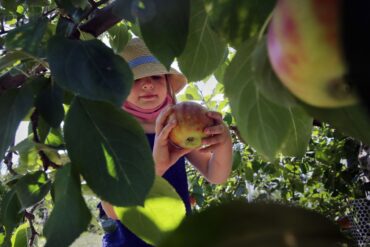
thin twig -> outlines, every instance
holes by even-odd
[[[6,32],[5,29],[4,22],[4,18],[1,18],[1,34],[5,33]]]
[[[47,16],[49,15],[53,12],[57,10],[58,9],[54,8],[50,10],[49,10],[42,15]]]
[[[230,128],[230,130],[232,130],[240,141],[245,144],[247,144],[241,136],[239,129],[238,130],[237,126],[232,125],[228,128]]]
[[[13,151],[9,151],[5,157],[4,159],[4,163],[5,163],[9,172],[13,175],[18,175],[18,174],[13,168],[13,164],[12,160],[13,156]],[[14,141],[13,144],[10,146],[14,146]]]
[[[31,231],[31,235],[28,246],[33,246],[34,241],[37,235],[39,235],[39,234],[36,230],[34,226],[33,222],[35,218],[34,214],[25,210],[25,217],[28,221],[30,226]],[[34,207],[35,209],[37,205],[35,205]]]
[[[88,0],[88,1],[92,7],[93,8],[95,9],[97,7],[97,3],[93,0]]]

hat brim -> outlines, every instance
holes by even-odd
[[[171,86],[173,91],[177,93],[182,89],[183,89],[187,82],[187,78],[182,74],[175,69],[171,67],[169,71],[161,64],[159,63],[146,63],[141,65],[140,65],[132,69],[134,76],[134,80],[139,79],[145,77],[156,75],[167,75],[167,77]]]

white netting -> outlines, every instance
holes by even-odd
[[[351,202],[350,206],[351,210],[350,217],[352,225],[351,233],[354,239],[357,243],[359,247],[369,247],[370,245],[370,200],[368,200],[364,198],[365,199],[358,199],[352,202]]]

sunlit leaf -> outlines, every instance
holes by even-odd
[[[282,142],[280,151],[284,156],[302,157],[306,153],[309,142],[310,141],[313,124],[313,119],[309,116],[307,114],[304,110],[298,107],[292,107],[288,108],[290,113],[291,117],[291,122],[289,126],[290,128],[284,141]]]
[[[19,180],[16,184],[15,189],[19,200],[22,206],[22,209],[25,209],[35,204],[43,199],[50,190],[51,183],[48,179],[46,174],[42,171],[35,171],[37,172],[27,174]]]
[[[226,43],[220,39],[220,37],[209,27],[208,18],[204,8],[203,0],[193,0],[191,3],[190,21],[189,28],[189,33],[184,51],[178,59],[180,69],[187,77],[189,81],[198,81],[209,75],[219,66],[225,55],[226,47]]]
[[[30,226],[28,222],[26,222],[17,227],[17,228],[13,234],[12,239],[11,237],[12,247],[23,247],[28,246],[28,240],[31,236]]]
[[[157,176],[153,185],[145,201],[143,206],[131,207],[114,207],[114,210],[121,221],[125,225],[134,233],[146,242],[153,245],[157,245],[162,238],[167,234],[177,228],[185,216],[185,205],[181,198],[170,184],[162,178]]]
[[[13,51],[15,52],[9,52],[4,55],[0,57],[0,71],[1,71],[9,67],[10,67],[21,60],[27,58],[27,56],[21,52]]]
[[[68,246],[84,231],[85,231],[91,219],[91,214],[81,194],[81,188],[79,174],[71,167],[73,166],[69,164],[58,170],[56,175],[54,187],[55,189],[55,205],[52,212],[45,225],[44,230],[44,234],[47,240],[45,247],[57,246],[60,247]]]
[[[142,204],[153,183],[154,177],[154,164],[150,147],[142,129],[138,123],[130,115],[119,108],[107,103],[90,101],[77,97],[72,104],[67,115],[64,128],[66,145],[73,165],[76,166],[92,190],[102,199],[120,206],[130,206]]]
[[[16,146],[11,149],[13,151],[17,151],[19,155],[18,165],[15,169],[18,173],[23,174],[27,172],[28,171],[35,171],[41,165],[41,161],[38,155],[37,148],[36,150],[35,143],[29,138],[33,138],[31,137],[27,137],[16,145]]]
[[[256,44],[253,40],[241,46],[225,73],[224,84],[226,96],[229,98],[231,108],[237,122],[238,128],[244,140],[259,152],[265,159],[272,160],[283,150],[293,150],[300,151],[308,145],[307,135],[310,130],[301,127],[312,123],[312,119],[303,112],[292,107],[283,107],[275,104],[267,99],[260,93],[255,84],[257,81],[254,73],[253,54]],[[288,145],[296,145],[298,144],[303,145],[295,149],[285,147]],[[302,155],[301,151],[300,153],[295,155]],[[294,142],[288,141],[293,139]]]
[[[276,104],[283,106],[297,106],[297,102],[294,96],[288,90],[280,81],[273,70],[270,62],[268,56],[267,52],[266,39],[262,39],[259,44],[255,49],[253,56],[253,60],[255,71],[256,85],[259,90],[264,97]]]
[[[128,41],[131,37],[131,35],[128,31],[128,29],[126,25],[121,22],[116,25],[112,27],[108,30],[109,36],[109,42],[113,50],[116,54],[120,54],[122,52]]]

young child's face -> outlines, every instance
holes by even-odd
[[[134,84],[127,99],[131,103],[141,108],[146,109],[151,109],[156,107],[160,105],[165,99],[167,95],[166,79],[165,75],[153,75],[155,76],[146,77],[135,80]]]

